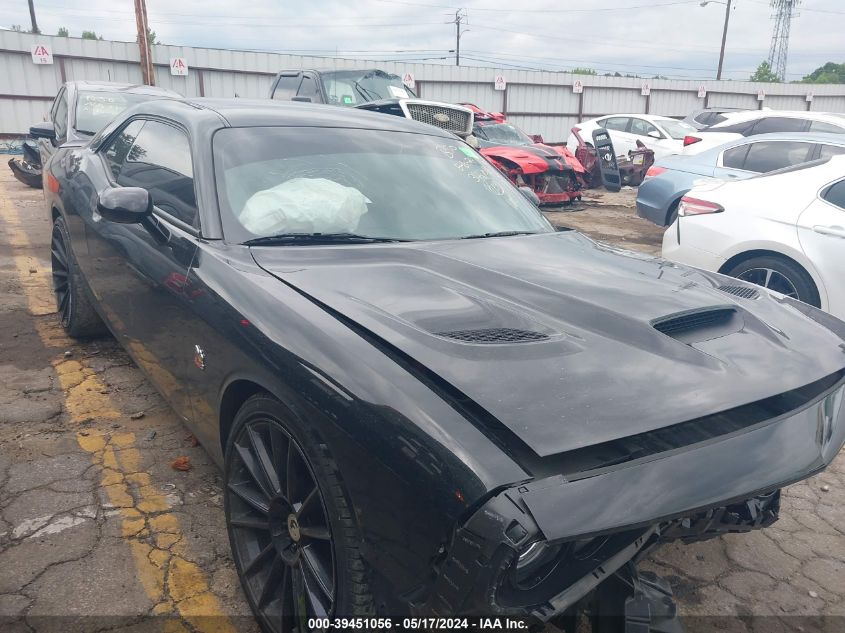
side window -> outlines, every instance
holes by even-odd
[[[842,180],[828,187],[822,194],[822,198],[831,204],[835,205],[841,209],[845,210],[845,180]]]
[[[610,117],[599,121],[599,124],[606,129],[625,132],[627,128],[630,119],[626,117]]]
[[[693,118],[698,123],[702,125],[711,125],[714,112],[709,111],[704,111]]]
[[[51,115],[52,120],[56,133],[56,140],[60,143],[66,139],[67,133],[68,105],[66,88],[61,90]]]
[[[303,77],[302,82],[297,93],[297,96],[310,98],[313,103],[322,103],[322,100],[317,82],[314,77],[307,75]]]
[[[630,132],[635,135],[646,136],[651,132],[659,132],[655,126],[646,120],[637,118],[632,118]]]
[[[805,130],[807,120],[788,117],[764,117],[757,122],[751,133],[752,135],[781,132],[801,132]]]
[[[821,145],[819,159],[827,159],[837,155],[845,154],[845,147],[840,146],[828,145]]]
[[[300,81],[300,73],[297,73],[290,76],[280,76],[277,85],[275,86],[272,98],[276,100],[290,100],[295,94]]]
[[[765,142],[752,143],[749,148],[743,169],[759,173],[764,173],[806,162],[811,154],[813,144],[802,142],[790,142],[769,141]]]
[[[188,137],[181,129],[156,121],[147,121],[137,135],[117,179],[118,185],[140,187],[148,190],[156,207],[177,219],[189,225],[196,225],[197,209],[194,187],[192,162]]]
[[[115,181],[117,181],[121,170],[128,156],[138,134],[144,124],[144,120],[134,120],[125,127],[115,138],[102,154]]]
[[[722,164],[724,168],[740,169],[744,169],[744,164],[749,148],[749,143],[723,151]]]
[[[840,127],[832,124],[820,121],[811,121],[809,130],[810,132],[833,133],[841,134],[845,133],[845,128]]]

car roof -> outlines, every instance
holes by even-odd
[[[825,112],[803,111],[769,110],[752,110],[748,111],[732,113],[728,119],[722,122],[709,126],[712,128],[724,127],[732,124],[744,122],[766,117],[783,117],[798,118],[836,123],[845,127],[845,115]]]
[[[845,134],[827,133],[793,132],[795,133],[770,133],[737,138],[695,154],[689,155],[675,154],[664,157],[654,163],[658,166],[665,166],[671,168],[694,164],[711,165],[715,164],[716,157],[724,151],[739,146],[766,141],[796,141],[823,144],[837,145],[845,147]]]
[[[93,92],[125,92],[135,94],[144,94],[166,96],[181,98],[180,94],[171,90],[155,86],[117,82],[83,80],[68,81],[66,85],[71,85],[78,90],[83,90]]]
[[[119,120],[142,114],[159,115],[170,118],[194,129],[201,118],[217,122],[216,127],[339,127],[416,133],[455,139],[454,135],[437,127],[398,116],[353,108],[300,102],[231,98],[181,98],[148,101],[126,110]]]

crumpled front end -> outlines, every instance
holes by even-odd
[[[584,181],[572,161],[578,162],[572,155],[571,160],[554,149],[539,144],[532,146],[506,146],[483,148],[479,152],[509,178],[517,186],[530,188],[538,197],[541,205],[566,205],[580,200]]]
[[[634,566],[651,548],[674,539],[689,542],[768,527],[778,519],[780,488],[824,470],[845,443],[845,378],[840,371],[834,384],[810,402],[794,410],[721,437],[633,459],[610,467],[542,478],[510,488],[488,499],[456,530],[439,568],[439,574],[425,600],[415,605],[418,612],[442,615],[473,614],[512,616],[547,621],[587,605],[620,575],[637,573]],[[671,600],[655,581],[643,579],[625,584],[641,588],[643,601],[651,595],[666,607]],[[622,615],[636,617],[637,599],[629,596]],[[645,618],[655,617],[656,609],[645,610]]]

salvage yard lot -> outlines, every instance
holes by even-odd
[[[220,475],[207,455],[113,339],[80,343],[67,339],[56,321],[49,279],[49,223],[41,209],[41,192],[23,187],[5,169],[0,177],[0,631],[96,631],[101,630],[256,631],[231,562],[222,509]],[[672,545],[659,550],[643,567],[669,577],[683,615],[713,617],[688,619],[688,630],[711,630],[715,625],[730,631],[841,630],[845,627],[845,458],[841,455],[824,474],[784,490],[780,521],[767,530],[690,545]],[[550,220],[622,247],[652,254],[659,253],[661,230],[635,216],[633,190],[614,194],[587,192],[583,210],[548,212]],[[171,616],[147,628],[140,619],[151,614]],[[185,457],[190,467],[187,471],[173,469],[173,461]]]

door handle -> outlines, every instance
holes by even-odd
[[[813,225],[813,231],[823,235],[826,235],[845,239],[845,228],[838,226],[829,226]]]

